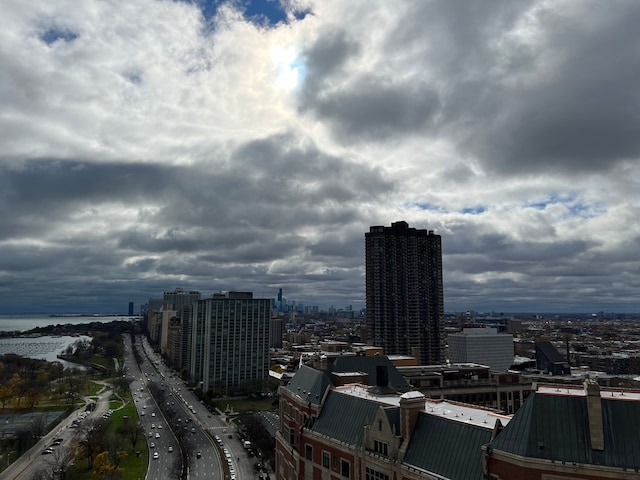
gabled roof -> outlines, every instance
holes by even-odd
[[[536,349],[540,351],[549,361],[556,363],[565,363],[567,362],[566,358],[562,355],[552,343],[547,341],[541,341],[535,343]]]
[[[389,386],[399,391],[409,390],[410,386],[391,361],[385,356],[375,356],[371,357],[361,356],[339,356],[335,361],[332,368],[332,372],[340,373],[351,372],[362,372],[368,374],[369,378],[369,385],[373,386],[377,384],[377,366],[383,365],[387,367],[388,379]]]
[[[319,416],[313,425],[312,430],[317,433],[328,436],[339,441],[354,445],[361,445],[364,434],[364,427],[372,423],[378,409],[383,407],[392,425],[399,431],[399,414],[390,411],[399,409],[398,407],[386,406],[374,401],[336,392],[330,391],[326,399]]]
[[[536,392],[528,398],[509,423],[490,444],[493,449],[526,457],[540,458],[550,460],[636,469],[640,466],[640,403],[636,400],[626,401],[619,398],[609,399],[603,396],[601,400],[603,421],[604,451],[595,450],[591,448],[586,396],[558,395]]]
[[[299,369],[288,384],[284,388],[299,396],[302,400],[316,404],[320,404],[324,396],[325,392],[331,383],[327,376],[320,371],[304,365],[299,368]]]
[[[481,447],[490,441],[492,430],[465,423],[451,419],[425,413],[421,413],[418,418],[414,432],[407,450],[404,462],[409,465],[435,473],[445,478],[453,480],[483,480]]]

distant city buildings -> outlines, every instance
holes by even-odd
[[[441,238],[432,231],[410,228],[405,221],[392,223],[391,227],[372,226],[365,236],[366,280],[366,324],[367,342],[384,348],[386,354],[391,355],[395,354],[412,356],[418,359],[420,364],[440,364],[445,362],[444,313]]]

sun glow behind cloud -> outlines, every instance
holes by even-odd
[[[275,82],[278,87],[284,90],[289,91],[294,90],[302,82],[304,75],[304,67],[296,51],[292,48],[287,48],[277,47],[271,50],[271,57],[274,65],[276,78]]]

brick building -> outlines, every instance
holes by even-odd
[[[365,367],[351,372],[336,368],[328,375],[303,365],[288,385],[280,388],[280,429],[276,438],[276,478],[284,480],[321,479],[405,480],[414,479],[482,479],[482,446],[490,441],[493,433],[507,424],[510,418],[488,409],[438,400],[428,400],[419,392],[396,387],[408,386],[390,362],[384,357],[356,357],[349,366]]]

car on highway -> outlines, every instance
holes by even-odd
[[[174,447],[170,446],[169,445],[168,450],[169,453],[173,452],[173,448]]]
[[[159,457],[159,456],[158,452],[154,452],[153,457],[153,459],[158,459]]]

